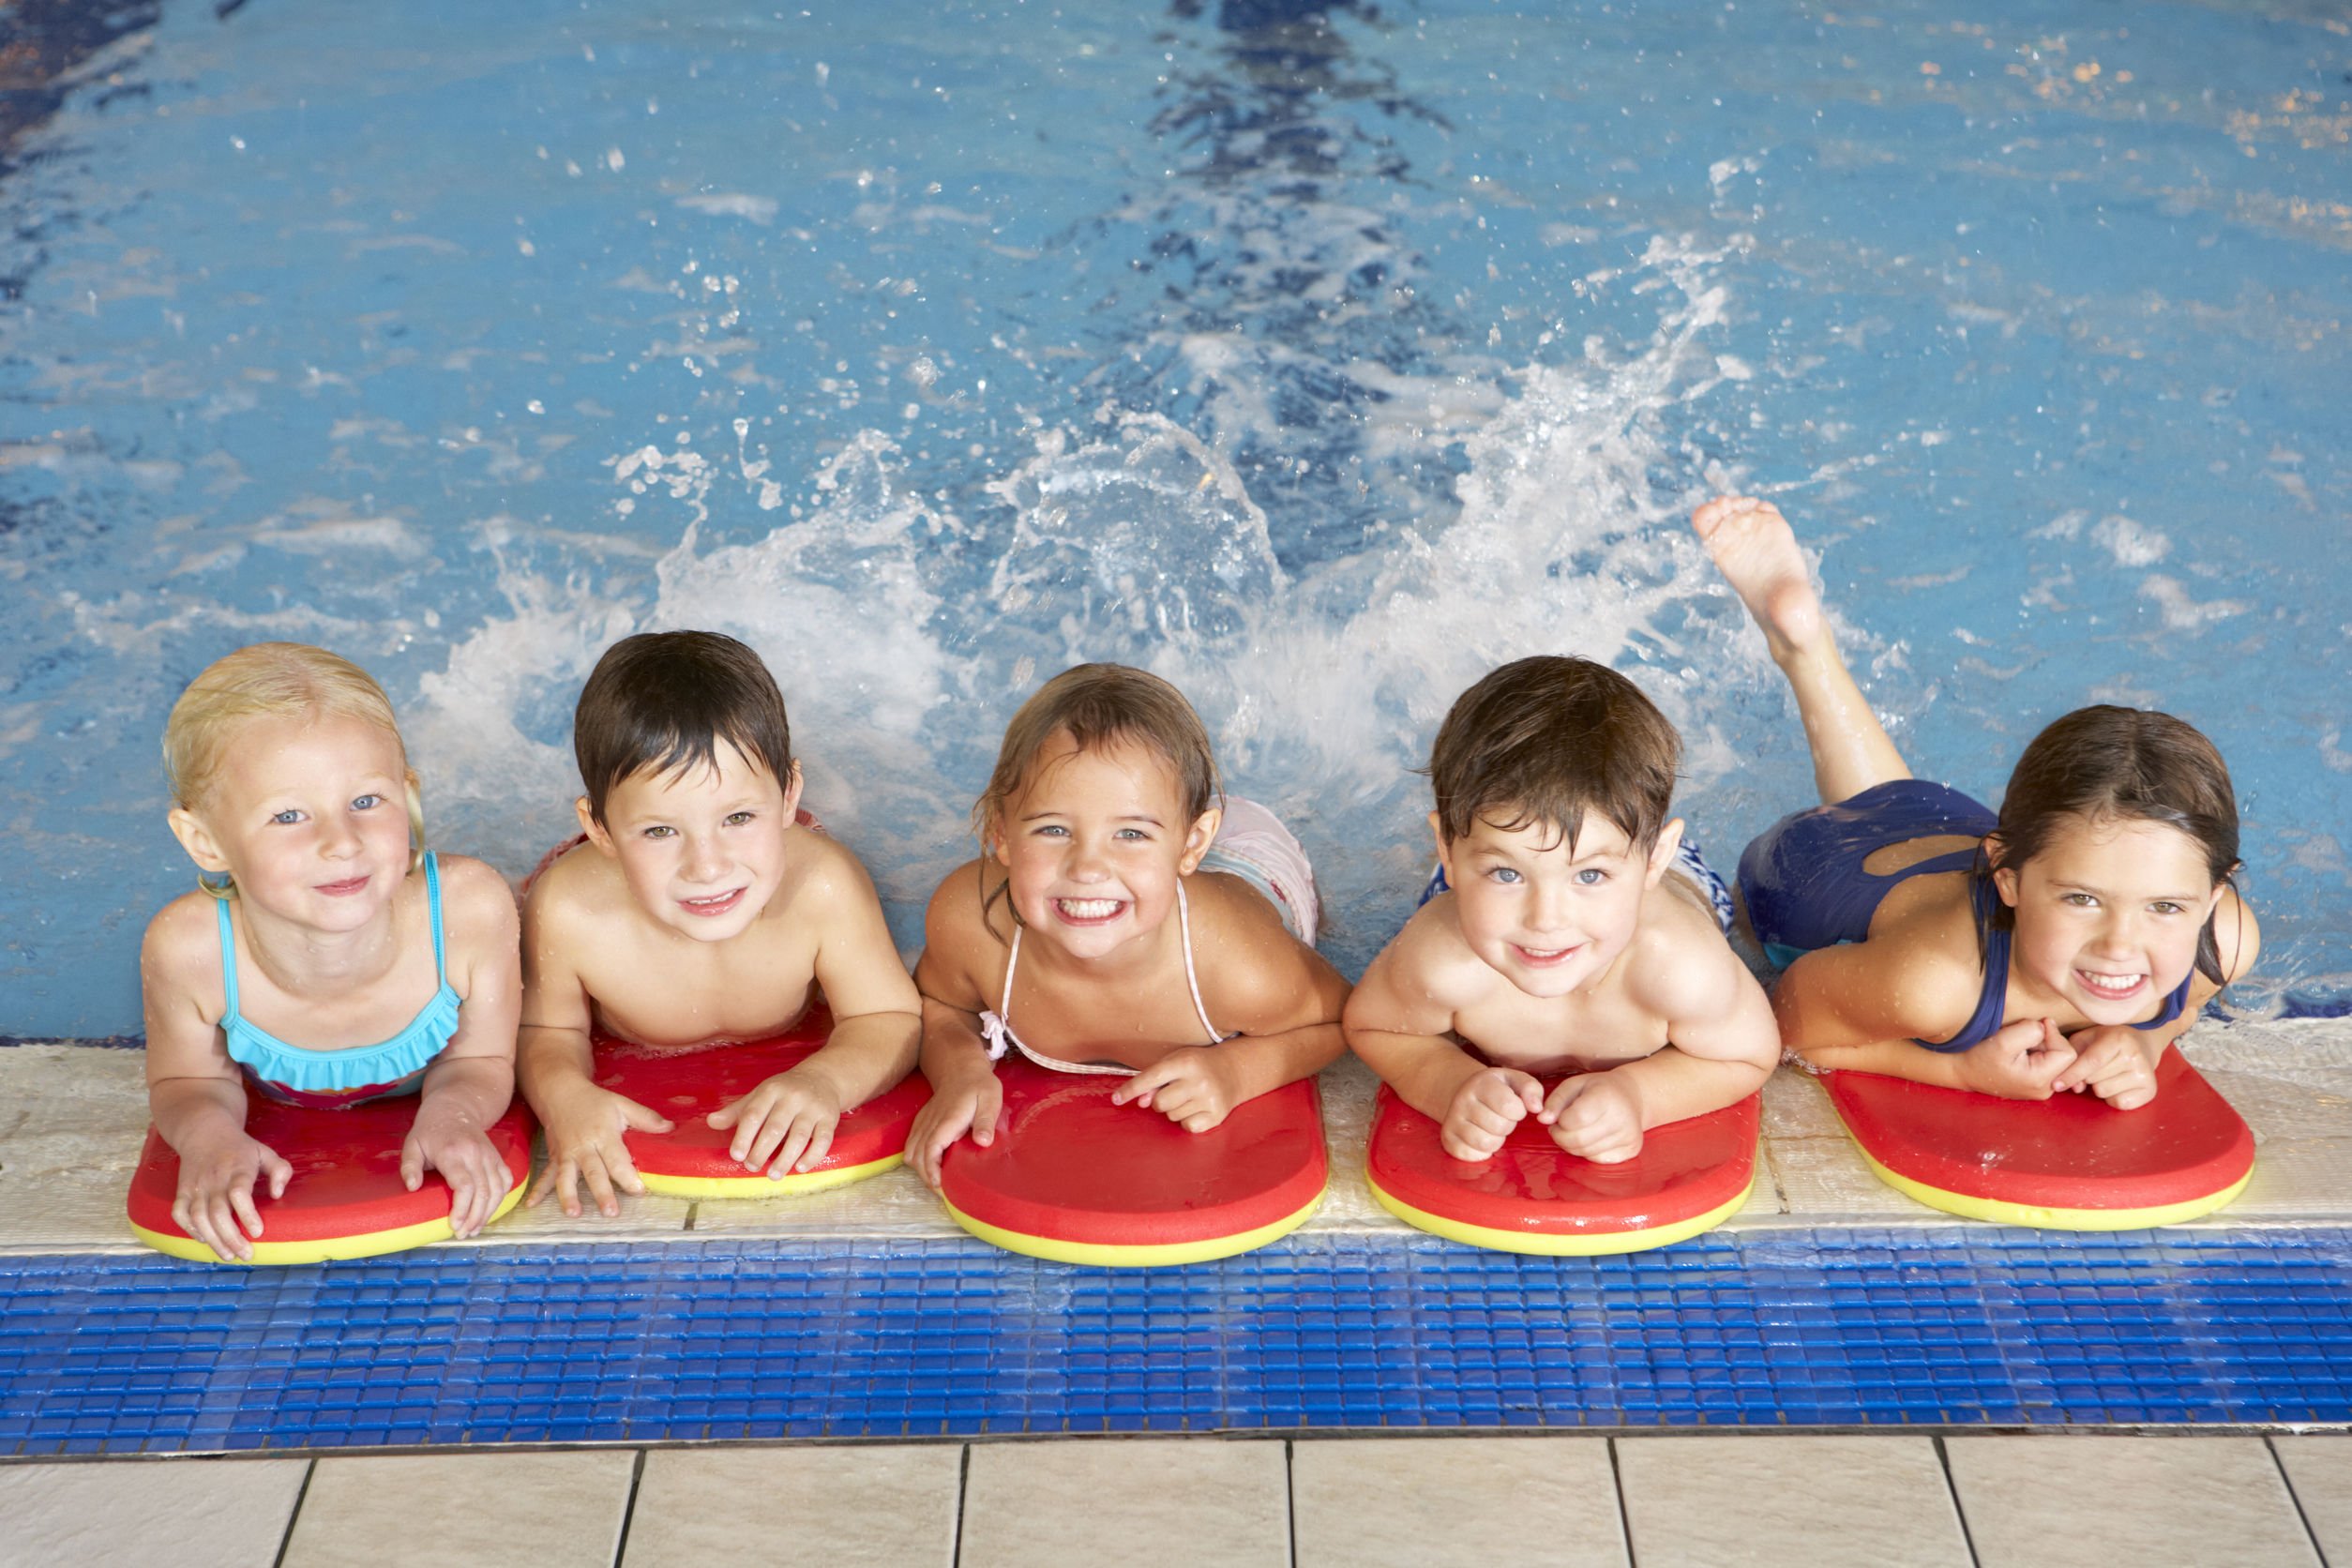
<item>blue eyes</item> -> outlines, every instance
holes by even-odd
[[[382,804],[383,797],[375,794],[366,794],[354,799],[352,803],[353,808],[363,811],[369,810]]]
[[[1571,880],[1576,885],[1589,888],[1603,885],[1608,879],[1608,873],[1599,868],[1588,867],[1571,872]],[[1500,885],[1512,886],[1521,885],[1527,880],[1519,870],[1506,867],[1495,867],[1485,873],[1488,880]]]
[[[302,820],[302,813],[298,810],[290,808],[275,814],[269,819],[272,823],[279,825],[294,825]]]

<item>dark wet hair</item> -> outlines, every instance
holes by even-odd
[[[1597,814],[1621,830],[1635,848],[1647,853],[1668,818],[1681,745],[1673,726],[1631,680],[1606,666],[1576,656],[1539,656],[1502,665],[1458,697],[1438,731],[1428,768],[1441,833],[1449,843],[1465,836],[1480,819],[1507,831],[1540,822],[1557,831],[1572,849],[1588,813]]]
[[[613,644],[601,657],[583,686],[575,713],[574,747],[592,816],[602,824],[609,793],[623,780],[641,771],[677,775],[712,766],[721,740],[766,768],[781,786],[788,782],[792,762],[787,716],[780,691],[760,656],[745,643],[725,635],[701,630],[634,634]]]
[[[2050,724],[2028,745],[2013,773],[1985,856],[1987,868],[2021,867],[2040,854],[2070,822],[2152,822],[2179,828],[2204,852],[2210,883],[2229,882],[2239,865],[2239,822],[2234,791],[2224,761],[2214,745],[2192,725],[2164,714],[2106,704],[2074,710]],[[2200,934],[2196,968],[2218,984],[2226,981],[2210,916]],[[1993,899],[1989,917],[1998,928],[2013,928],[2014,912],[2004,900]]]

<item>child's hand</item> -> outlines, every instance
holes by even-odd
[[[2051,1095],[2057,1078],[2075,1061],[2075,1052],[2048,1018],[2028,1018],[2008,1024],[1961,1055],[1958,1068],[1965,1088],[2007,1098],[2045,1101]]]
[[[2144,1034],[2128,1027],[2096,1026],[2079,1032],[2066,1042],[2074,1058],[2051,1083],[2055,1093],[2089,1089],[2117,1110],[2129,1110],[2148,1104],[2156,1095],[2154,1066],[2143,1048]]]
[[[1540,1081],[1527,1073],[1508,1067],[1487,1067],[1468,1078],[1456,1091],[1440,1129],[1441,1146],[1452,1158],[1470,1162],[1490,1159],[1502,1146],[1512,1129],[1528,1115],[1539,1113],[1544,1108],[1544,1093]]]
[[[584,1183],[601,1213],[611,1218],[620,1211],[615,1189],[639,1197],[646,1191],[622,1139],[629,1127],[656,1134],[672,1130],[673,1123],[649,1108],[580,1078],[545,1094],[540,1108],[549,1155],[548,1164],[528,1203],[535,1207],[555,1192],[566,1216],[580,1216],[580,1184]]]
[[[512,1172],[480,1128],[469,1124],[461,1113],[426,1099],[402,1147],[400,1170],[403,1184],[412,1193],[421,1186],[426,1170],[439,1171],[452,1191],[451,1229],[460,1239],[479,1232],[513,1184]]]
[[[1127,1078],[1110,1097],[1114,1105],[1135,1104],[1144,1108],[1156,1110],[1192,1134],[1212,1130],[1225,1120],[1240,1098],[1224,1060],[1211,1048],[1178,1048]]]
[[[179,1178],[172,1214],[174,1222],[189,1235],[208,1246],[223,1260],[251,1261],[251,1238],[261,1238],[264,1228],[251,1197],[257,1182],[266,1177],[269,1197],[281,1198],[294,1171],[290,1164],[269,1148],[236,1129],[195,1142],[181,1152]]]
[[[1632,1091],[1611,1071],[1583,1073],[1567,1078],[1554,1090],[1544,1107],[1543,1119],[1550,1123],[1553,1140],[1566,1153],[1601,1164],[1620,1163],[1637,1155],[1645,1139],[1640,1108]]]
[[[708,1116],[708,1124],[717,1129],[734,1128],[729,1155],[752,1170],[766,1164],[766,1174],[775,1181],[793,1172],[812,1170],[825,1158],[843,1111],[837,1089],[818,1077],[804,1076],[797,1069],[770,1078],[737,1100]]]
[[[976,1146],[990,1147],[1002,1126],[1003,1089],[993,1070],[984,1067],[973,1075],[947,1086],[934,1085],[934,1094],[918,1112],[912,1126],[904,1158],[927,1184],[937,1191],[941,1184],[941,1160],[946,1149],[968,1131]]]

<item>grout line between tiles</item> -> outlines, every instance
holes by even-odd
[[[2311,1544],[2315,1558],[2321,1568],[2329,1568],[2326,1548],[2314,1528],[2278,1448],[2276,1437],[2265,1437],[2264,1441],[2271,1455],[2291,1502]]]
[[[1618,1439],[1611,1438],[1605,1440],[1611,1468],[1621,1534],[1621,1545],[1625,1563],[1631,1568],[1638,1568],[1630,1525],[1630,1511],[1626,1497],[1618,1450]]]
[[[626,1558],[639,1489],[648,1455],[647,1451],[641,1448],[636,1451],[622,1518],[615,1543],[613,1561],[614,1568],[619,1568]]]
[[[1298,1544],[1296,1517],[1294,1463],[1295,1442],[1285,1439],[1283,1445],[1285,1474],[1285,1499],[1286,1562],[1292,1568],[1298,1568]]]
[[[315,1472],[317,1461],[314,1457],[307,1463],[293,1507],[289,1513],[273,1562],[273,1568],[282,1568],[294,1529],[307,1499],[307,1493]]]
[[[960,1449],[954,1525],[951,1534],[950,1568],[959,1568],[965,1514],[968,1501],[969,1471],[973,1445],[967,1443]]]
[[[1973,1537],[1959,1493],[1955,1478],[1951,1470],[1945,1438],[1937,1435],[1932,1441],[1962,1535],[1964,1545],[1973,1568],[1982,1568],[1982,1563],[1973,1541]]]

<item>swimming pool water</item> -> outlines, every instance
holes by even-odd
[[[1123,657],[1176,678],[1210,718],[1232,785],[1289,814],[1322,868],[1336,958],[1354,972],[1404,914],[1425,853],[1417,764],[1450,697],[1492,662],[1544,649],[1578,650],[1632,670],[1686,731],[1685,813],[1720,859],[1811,788],[1800,735],[1761,646],[1685,535],[1690,505],[1734,485],[1773,493],[1817,549],[1859,671],[1917,766],[1991,796],[2040,722],[2095,698],[2168,707],[2216,736],[2239,782],[2267,997],[2338,1006],[2352,989],[2345,654],[2352,34],[2331,7],[2173,4],[1480,4],[873,5],[716,13],[675,1],[335,8],[254,1],[123,8],[124,33],[20,116],[0,182],[0,807],[13,871],[0,898],[0,1033],[93,1036],[136,1030],[138,932],[190,873],[165,829],[156,739],[178,686],[227,647],[269,635],[335,645],[385,679],[425,776],[435,841],[520,873],[569,822],[568,708],[594,655],[626,630],[699,624],[746,636],[779,672],[820,811],[875,869],[903,942],[936,876],[970,851],[962,824],[1005,716],[1037,680],[1076,657]]]

